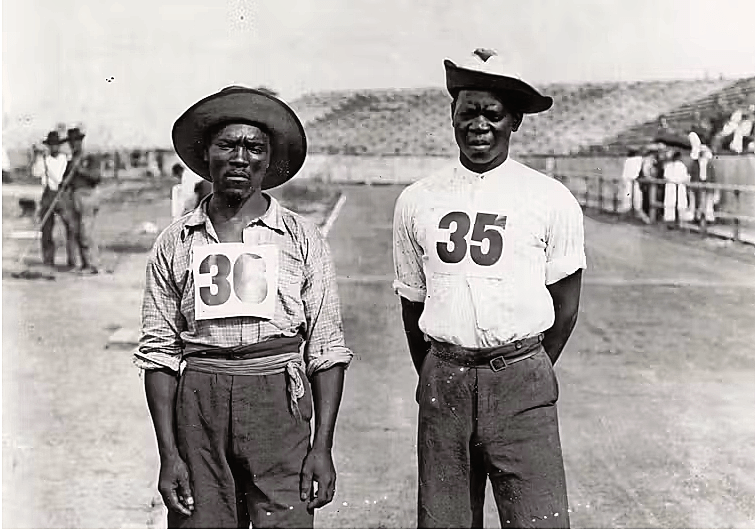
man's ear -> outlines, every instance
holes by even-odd
[[[514,112],[513,115],[513,120],[512,131],[514,132],[518,131],[518,130],[522,123],[523,119],[523,113],[521,112]]]

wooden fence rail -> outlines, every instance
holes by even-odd
[[[689,192],[696,192],[697,200],[704,204],[710,194],[730,193],[733,200],[726,200],[726,207],[715,211],[715,218],[730,222],[732,227],[731,239],[741,241],[742,223],[755,223],[755,212],[742,212],[742,195],[755,195],[755,185],[697,182],[675,183],[665,179],[653,179],[645,178],[632,181],[632,185],[620,179],[610,179],[598,174],[555,174],[553,177],[565,184],[572,192],[583,207],[597,209],[601,211],[619,214],[629,211],[638,213],[638,198],[639,186],[633,184],[647,185],[648,197],[648,216],[650,224],[664,218],[663,214],[666,204],[657,200],[669,184],[674,185],[674,224],[680,228],[685,220],[685,208],[680,208],[679,199],[679,187],[684,186]],[[699,229],[702,235],[706,235],[708,230],[706,218],[704,214],[699,222]],[[628,190],[631,197],[625,198]]]

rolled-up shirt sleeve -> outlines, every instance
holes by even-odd
[[[564,198],[551,214],[546,243],[546,285],[552,284],[572,274],[578,270],[586,268],[586,259],[584,247],[584,230],[583,215],[580,205],[570,192],[564,190]]]
[[[180,311],[181,294],[172,277],[169,259],[172,254],[171,243],[165,238],[159,237],[148,259],[146,270],[146,281],[141,313],[142,326],[138,349],[134,353],[134,361],[137,366],[144,369],[156,369],[167,368],[178,372],[184,346],[179,334],[186,329],[186,322]]]
[[[304,354],[307,376],[311,377],[315,372],[328,369],[338,364],[349,365],[354,354],[345,346],[343,327],[335,271],[328,244],[319,231],[315,229],[308,234],[308,250],[305,259],[305,271],[302,289],[302,297],[307,328]]]
[[[393,254],[395,278],[393,284],[393,288],[396,294],[413,302],[424,302],[426,297],[426,285],[422,259],[423,253],[421,247],[417,244],[413,229],[413,218],[410,204],[403,193],[397,200],[394,212],[393,227]]]

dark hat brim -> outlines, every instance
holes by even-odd
[[[305,160],[307,147],[306,138],[303,126],[293,110],[280,99],[257,90],[243,87],[230,87],[199,101],[182,114],[173,125],[172,137],[176,152],[183,162],[195,173],[205,179],[212,181],[208,165],[204,158],[206,134],[212,128],[225,123],[255,123],[264,127],[269,136],[271,145],[270,163],[262,185],[262,189],[269,189],[280,185],[292,178],[301,168]]]
[[[446,59],[444,65],[446,72],[446,82],[447,88],[452,97],[456,97],[461,89],[476,90],[484,90],[500,94],[507,99],[505,103],[521,112],[530,114],[542,112],[550,109],[553,104],[552,97],[543,95],[530,85],[519,79],[511,77],[464,68],[457,65],[450,60]]]
[[[83,139],[86,135],[79,127],[75,127],[68,130],[64,141],[73,141]]]

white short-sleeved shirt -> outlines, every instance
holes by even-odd
[[[458,162],[408,187],[397,200],[394,216],[394,288],[399,295],[411,301],[424,303],[425,307],[418,326],[425,334],[438,340],[470,348],[493,347],[535,335],[550,328],[554,321],[553,301],[546,287],[585,267],[583,219],[581,207],[568,189],[559,182],[514,160],[509,159],[486,174],[472,173]]]
[[[32,167],[32,175],[37,178],[40,178],[43,187],[49,187],[51,191],[56,191],[62,182],[69,159],[67,155],[61,152],[55,158],[51,155],[47,154],[36,159]]]

